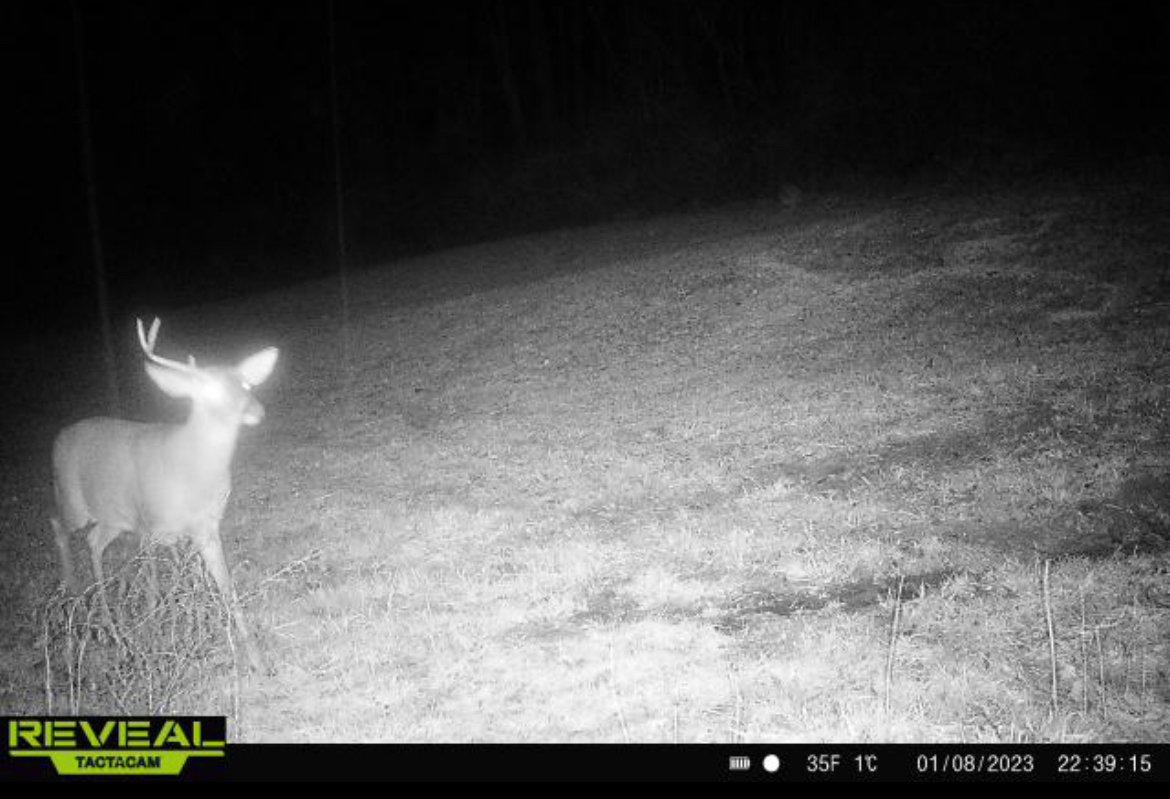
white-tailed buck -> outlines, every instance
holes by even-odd
[[[185,424],[143,423],[111,418],[88,418],[61,431],[53,448],[56,513],[51,520],[67,587],[78,589],[70,551],[70,535],[84,529],[97,582],[103,583],[102,557],[106,547],[124,531],[138,531],[143,545],[155,542],[170,545],[189,539],[197,549],[230,609],[252,668],[260,669],[262,661],[238,603],[223,552],[219,527],[231,489],[231,465],[241,425],[257,425],[265,413],[251,389],[269,378],[278,357],[278,349],[270,347],[248,357],[233,368],[209,368],[163,358],[153,352],[160,322],[156,317],[147,334],[140,319],[136,322],[140,344],[148,359],[144,366],[150,379],[167,394],[192,401]]]

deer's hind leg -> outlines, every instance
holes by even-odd
[[[111,542],[121,534],[120,530],[94,521],[90,527],[86,536],[89,547],[92,567],[95,581],[95,588],[103,613],[106,622],[112,635],[118,637],[118,628],[114,621],[108,599],[103,562],[104,551]]]

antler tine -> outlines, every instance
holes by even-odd
[[[141,347],[148,358],[158,364],[166,367],[184,371],[193,371],[197,369],[193,356],[189,356],[189,363],[184,363],[180,361],[165,358],[155,354],[154,348],[161,322],[159,318],[155,317],[148,332],[144,332],[144,327],[141,318],[137,318],[137,331]]]
[[[137,318],[137,331],[140,343],[143,349],[146,353],[151,354],[156,340],[159,327],[161,322],[159,318],[155,317],[150,328],[149,334],[145,334],[141,318]]]

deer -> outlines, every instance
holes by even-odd
[[[111,542],[127,531],[138,533],[143,547],[156,542],[173,547],[188,540],[197,551],[225,601],[252,669],[262,671],[262,660],[241,609],[223,551],[220,526],[231,490],[231,468],[241,426],[256,426],[266,413],[251,391],[270,377],[280,352],[272,346],[247,357],[233,367],[200,367],[191,356],[186,363],[161,357],[154,352],[160,323],[157,316],[146,333],[141,319],[136,320],[139,343],[145,355],[144,369],[153,383],[166,394],[191,401],[184,423],[147,423],[107,417],[86,418],[60,431],[52,449],[55,509],[50,521],[61,562],[63,583],[69,590],[80,591],[71,555],[71,536],[84,533],[96,580],[104,595],[103,553]]]

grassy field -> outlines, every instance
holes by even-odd
[[[276,670],[271,678],[236,671],[219,640],[164,695],[166,709],[229,713],[234,741],[802,742],[807,741],[1164,741],[1170,738],[1170,251],[1170,196],[1158,189],[1102,185],[815,197],[794,208],[767,203],[555,233],[449,251],[355,275],[345,339],[333,283],[312,284],[165,318],[160,352],[232,358],[269,342],[283,348],[277,374],[259,391],[269,417],[241,443],[224,538],[249,615]],[[45,671],[45,605],[57,578],[47,530],[47,449],[54,427],[81,412],[98,390],[81,376],[88,352],[48,334],[13,355],[30,376],[9,400],[22,431],[5,470],[0,712],[42,712],[58,671]],[[111,690],[96,671],[76,682],[82,709],[111,709]],[[44,350],[64,352],[50,376]]]

